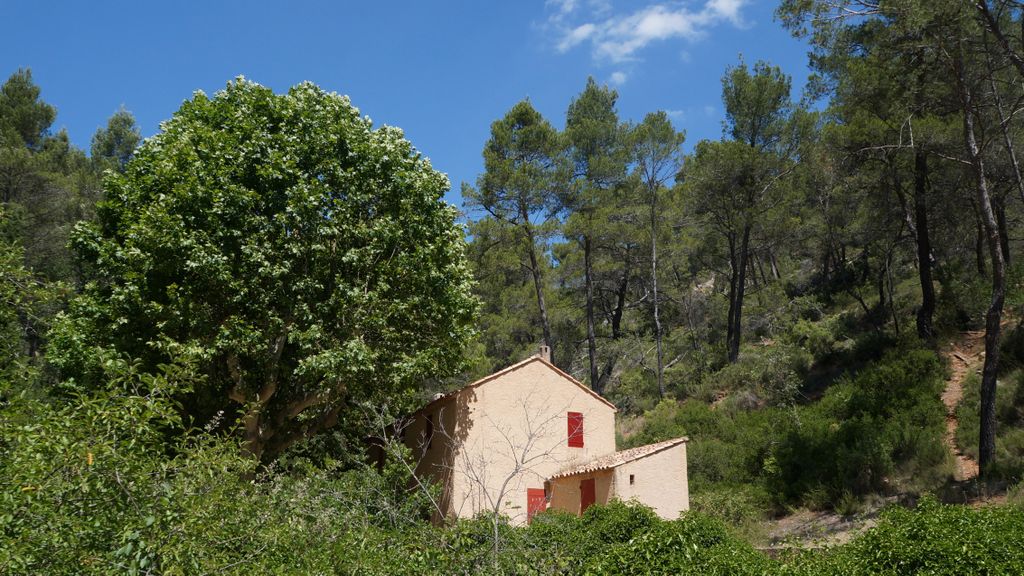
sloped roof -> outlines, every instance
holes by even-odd
[[[612,469],[624,464],[646,457],[688,441],[688,437],[682,437],[620,451],[600,457],[583,464],[553,475],[550,479],[556,479],[605,470]]]
[[[539,362],[557,374],[617,412],[615,405],[595,392],[593,390],[538,355],[534,355],[526,359],[457,389],[439,396],[421,408],[417,412],[423,411],[437,403],[453,397],[466,390],[477,387],[521,368],[534,362]]]

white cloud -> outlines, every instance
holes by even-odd
[[[550,22],[557,23],[572,15],[580,6],[580,0],[547,0],[545,4],[553,11],[549,18]],[[603,15],[611,10],[611,0],[586,0],[585,3],[590,12],[595,15]]]
[[[719,17],[728,20],[734,25],[741,28],[744,24],[740,14],[740,10],[746,2],[746,0],[708,0],[705,10],[709,9]]]
[[[670,110],[665,110],[666,114],[670,117],[677,120],[681,120],[685,118],[685,114],[684,110],[674,109],[668,109]]]
[[[612,10],[607,0],[590,0],[586,3],[591,12],[583,22],[568,27],[563,21],[579,12],[580,0],[549,0],[549,5],[555,5],[557,10],[549,19],[549,23],[559,36],[556,46],[560,52],[565,52],[582,43],[590,41],[594,57],[617,63],[636,59],[636,54],[651,43],[677,38],[694,41],[706,35],[711,28],[725,22],[740,27],[744,26],[741,10],[749,0],[707,0],[699,10],[692,10],[677,4],[653,4],[631,13],[603,16]]]
[[[562,41],[558,44],[557,48],[559,52],[565,52],[591,37],[597,29],[593,23],[586,23],[573,29],[563,37]]]
[[[577,4],[577,0],[547,0],[546,5],[553,8],[554,12],[551,17],[551,21],[559,21],[575,11]]]
[[[609,82],[614,85],[621,85],[625,83],[628,78],[627,73],[620,71],[616,71],[611,74],[609,78]]]

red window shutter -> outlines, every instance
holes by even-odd
[[[589,478],[590,479],[585,479],[580,482],[580,504],[581,502],[580,511],[581,515],[592,505],[596,502],[596,490],[595,479]]]
[[[567,418],[568,426],[568,447],[584,447],[584,427],[583,414],[578,412],[568,412]]]
[[[545,490],[542,488],[527,488],[527,522],[532,522],[533,517],[538,513],[546,510],[547,501],[546,500]]]

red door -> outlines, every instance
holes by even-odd
[[[546,510],[546,500],[545,489],[529,488],[527,490],[527,517],[528,523],[532,521],[533,517],[538,513]]]
[[[589,507],[595,503],[596,499],[595,479],[591,478],[580,481],[581,503],[580,512],[581,516]]]

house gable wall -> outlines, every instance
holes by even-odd
[[[512,367],[437,400],[415,414],[403,437],[419,461],[417,473],[442,485],[440,505],[447,517],[471,517],[483,511],[497,510],[518,525],[527,521],[527,489],[544,488],[546,481],[561,472],[615,452],[615,408],[544,361],[534,359]],[[603,504],[614,498],[639,501],[651,507],[663,518],[674,518],[689,507],[685,442],[607,469],[553,480],[548,483],[549,507],[575,513],[580,511],[580,480],[594,478],[597,504]],[[569,447],[568,412],[583,414],[583,447]],[[427,432],[433,427],[433,441],[428,443]]]
[[[455,394],[457,416],[453,422],[459,438],[459,447],[449,451],[452,457],[451,491],[449,513],[461,517],[472,516],[482,510],[492,510],[495,506],[515,524],[526,522],[527,488],[544,488],[545,480],[560,471],[615,451],[614,408],[588,390],[581,387],[543,361],[525,363],[480,385],[468,387]],[[584,425],[584,447],[568,447],[568,412],[582,412]],[[499,494],[505,495],[497,502]]]
[[[633,499],[653,508],[660,517],[667,519],[676,519],[680,512],[689,509],[686,442],[682,442],[674,446],[647,456],[622,464],[614,469],[616,498],[626,501]],[[630,475],[634,476],[634,482],[630,485]]]

